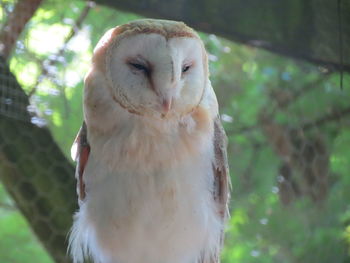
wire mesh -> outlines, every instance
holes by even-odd
[[[212,35],[201,34],[209,53],[211,78],[221,106],[222,119],[229,139],[229,158],[233,187],[231,211],[232,217],[229,223],[226,238],[226,244],[222,258],[222,262],[328,262],[345,262],[349,259],[347,251],[348,247],[350,216],[349,198],[350,112],[349,74],[344,75],[344,90],[339,89],[338,75],[329,69],[281,57],[259,50],[238,45]],[[75,186],[73,166],[67,158],[70,146],[82,120],[82,91],[84,74],[88,69],[93,47],[107,29],[139,17],[87,2],[77,1],[20,1],[7,0],[0,3],[0,37],[1,41],[0,77],[0,178],[10,197],[0,189],[0,233],[7,233],[8,242],[0,241],[0,261],[24,262],[14,251],[17,242],[35,258],[34,262],[52,262],[49,257],[43,258],[42,253],[26,247],[17,229],[6,232],[9,217],[18,208],[28,221],[30,227],[55,262],[70,262],[66,255],[66,237],[76,205]],[[27,238],[34,248],[37,244],[28,233]]]

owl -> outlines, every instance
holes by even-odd
[[[217,100],[209,79],[207,55],[203,44],[196,32],[181,22],[146,19],[132,22],[109,30],[101,39],[94,50],[91,68],[85,77],[84,98],[84,122],[73,145],[72,155],[77,162],[76,174],[79,210],[74,216],[74,221],[70,234],[70,253],[74,262],[82,262],[89,257],[96,263],[219,263],[219,255],[223,240],[224,224],[228,217],[229,179],[226,151],[226,137],[219,118]]]

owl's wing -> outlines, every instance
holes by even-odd
[[[84,121],[76,137],[71,150],[71,154],[73,159],[77,162],[75,174],[77,181],[77,191],[79,199],[79,201],[83,201],[85,197],[86,193],[85,192],[85,185],[83,176],[84,174],[84,170],[88,160],[90,152],[90,146],[87,139],[87,130],[85,122]]]
[[[227,138],[224,130],[221,123],[219,116],[214,119],[214,144],[215,158],[213,162],[214,176],[214,200],[216,200],[219,206],[219,212],[223,219],[225,219],[229,216],[228,207],[228,203],[230,195],[230,181],[229,172],[226,149],[227,145]]]
[[[227,146],[227,138],[224,130],[221,123],[219,115],[214,119],[214,149],[215,157],[213,162],[214,184],[214,199],[218,206],[218,210],[224,223],[229,216],[228,204],[230,196],[230,189],[231,185],[230,180],[228,164],[226,148]],[[219,262],[218,255],[214,255],[210,263],[215,263]],[[221,240],[221,245],[223,244],[224,234],[224,229],[222,229]]]

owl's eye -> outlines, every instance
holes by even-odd
[[[184,65],[182,68],[182,73],[185,73],[190,69],[191,65]]]
[[[138,63],[132,62],[127,63],[129,64],[129,65],[132,69],[136,69],[137,71],[141,71],[147,75],[151,74],[150,73],[150,68],[148,66]]]

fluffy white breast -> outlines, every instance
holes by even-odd
[[[116,123],[121,129],[102,135],[91,132],[89,138],[92,151],[84,174],[87,197],[77,216],[75,229],[77,242],[86,243],[95,258],[96,262],[117,263],[175,263],[182,262],[195,263],[204,251],[210,254],[218,249],[221,229],[221,222],[212,196],[213,178],[212,169],[213,151],[212,138],[213,128],[206,111],[202,108],[178,122],[171,120],[165,121],[145,120],[138,116],[132,116],[128,121]],[[78,228],[82,228],[85,234],[79,233]],[[120,115],[126,114],[121,111]]]

